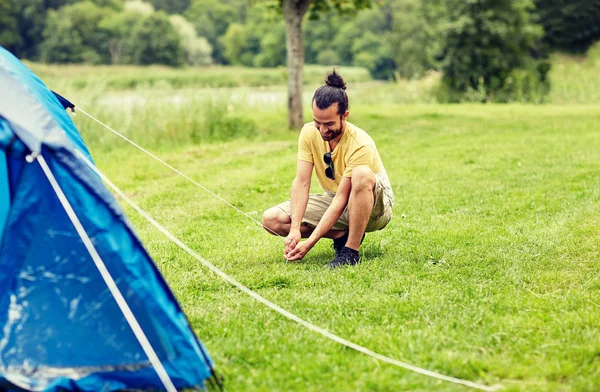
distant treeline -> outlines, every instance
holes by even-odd
[[[482,94],[488,98],[491,92],[512,94],[506,82],[525,85],[543,95],[545,78],[550,65],[543,60],[552,49],[582,53],[600,37],[600,0],[384,0],[372,2],[371,8],[358,11],[350,7],[344,12],[323,10],[308,17],[303,26],[304,62],[313,64],[358,66],[367,68],[375,78],[418,77],[431,70],[442,71],[451,98],[451,92]],[[52,63],[203,65],[216,64],[256,67],[275,67],[286,63],[285,24],[276,3],[269,1],[228,0],[138,0],[0,0],[0,44],[21,58]]]

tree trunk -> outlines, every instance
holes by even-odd
[[[313,0],[283,0],[283,11],[286,27],[287,64],[288,74],[288,125],[290,129],[300,129],[304,123],[303,120],[302,97],[302,70],[304,61],[302,31],[302,21],[310,3]]]
[[[112,64],[115,65],[120,63],[121,53],[124,41],[121,39],[115,39],[117,38],[109,40],[108,44],[109,50],[111,57]]]

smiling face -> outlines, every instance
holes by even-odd
[[[349,115],[348,110],[343,115],[338,114],[338,103],[335,103],[325,109],[319,109],[313,100],[312,108],[314,125],[319,131],[324,141],[337,141],[342,135],[346,125],[346,121]]]

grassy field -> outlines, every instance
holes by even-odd
[[[395,217],[385,230],[367,235],[362,251],[363,264],[330,272],[325,265],[334,256],[328,240],[321,241],[301,263],[285,263],[282,240],[268,235],[255,223],[80,115],[75,118],[100,169],[159,222],[209,261],[263,296],[316,325],[387,356],[456,377],[490,384],[501,384],[509,391],[595,391],[600,384],[600,232],[600,155],[598,130],[600,105],[543,106],[515,105],[413,105],[381,102],[374,97],[391,87],[366,84],[349,89],[354,98],[350,120],[369,131],[377,142],[396,194]],[[131,209],[124,208],[172,288],[231,391],[398,391],[461,391],[467,388],[433,380],[377,361],[317,335],[271,311],[225,283],[171,243]],[[246,96],[251,90],[223,96],[187,93],[185,103],[163,102],[171,92],[123,105],[117,94],[107,101],[73,90],[74,97],[100,118],[150,148],[162,158],[258,220],[263,210],[287,198],[295,171],[296,133],[286,130],[285,102],[266,106]],[[234,134],[214,138],[207,129],[231,129]]]
[[[136,96],[145,95],[151,103],[163,97],[156,93],[204,99],[216,89],[241,90],[246,95],[249,89],[254,94],[261,90],[265,96],[275,89],[281,96],[277,101],[283,103],[287,100],[284,87],[287,83],[287,70],[283,68],[251,68],[220,66],[176,69],[160,66],[139,67],[128,66],[53,65],[25,62],[45,82],[60,94],[71,93],[86,96],[86,101],[99,96],[105,97],[109,93],[124,98],[120,93],[127,92]],[[577,56],[558,54],[552,55],[552,67],[549,74],[551,91],[543,102],[557,104],[600,104],[600,43],[590,48],[586,56]],[[392,103],[435,103],[438,97],[439,73],[431,73],[419,80],[399,80],[393,83],[374,82],[366,69],[342,66],[337,68],[342,74],[354,93],[352,102],[361,104]],[[322,83],[324,75],[331,67],[307,64],[304,68],[304,83],[309,91],[314,91],[314,87]],[[226,96],[230,97],[232,93],[227,91]]]
[[[230,66],[192,67],[179,69],[162,66],[150,66],[146,67],[132,66],[100,66],[78,65],[56,65],[26,62],[29,67],[47,84],[53,85],[55,89],[70,89],[81,90],[90,88],[108,90],[123,90],[157,88],[162,89],[199,88],[206,87],[215,88],[249,86],[255,87],[287,84],[287,71],[286,67],[272,68],[249,68]],[[307,84],[321,83],[325,74],[331,67],[315,65],[307,65],[304,69],[304,80]],[[372,80],[367,69],[343,66],[337,68],[343,71],[348,82],[362,82]]]

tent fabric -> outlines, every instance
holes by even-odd
[[[0,243],[2,243],[2,236],[10,208],[10,199],[9,188],[8,169],[5,151],[0,150]],[[1,123],[0,127],[2,127]]]
[[[175,298],[117,203],[98,177],[76,154],[77,149],[90,156],[81,136],[56,96],[32,72],[0,46],[0,85],[12,95],[0,99],[0,150],[0,201],[8,199],[3,228],[0,235],[0,389],[43,391],[113,391],[125,389],[164,390],[162,384],[130,328],[38,163],[26,163],[25,156],[33,151],[42,154],[93,243],[177,389],[203,385],[212,373],[212,362],[191,328]],[[2,229],[2,210],[0,210],[0,229]]]
[[[50,90],[45,85],[40,79],[15,57],[0,46],[0,84],[3,88],[3,92],[0,96],[0,103],[4,109],[2,115],[10,122],[16,133],[21,127],[21,132],[19,136],[31,151],[39,151],[40,143],[61,143],[63,139],[68,138],[72,143],[89,157],[89,153],[81,136],[68,114],[64,110],[56,95]],[[22,108],[30,108],[26,111]],[[27,135],[31,131],[33,135]],[[52,140],[58,138],[57,142]]]

